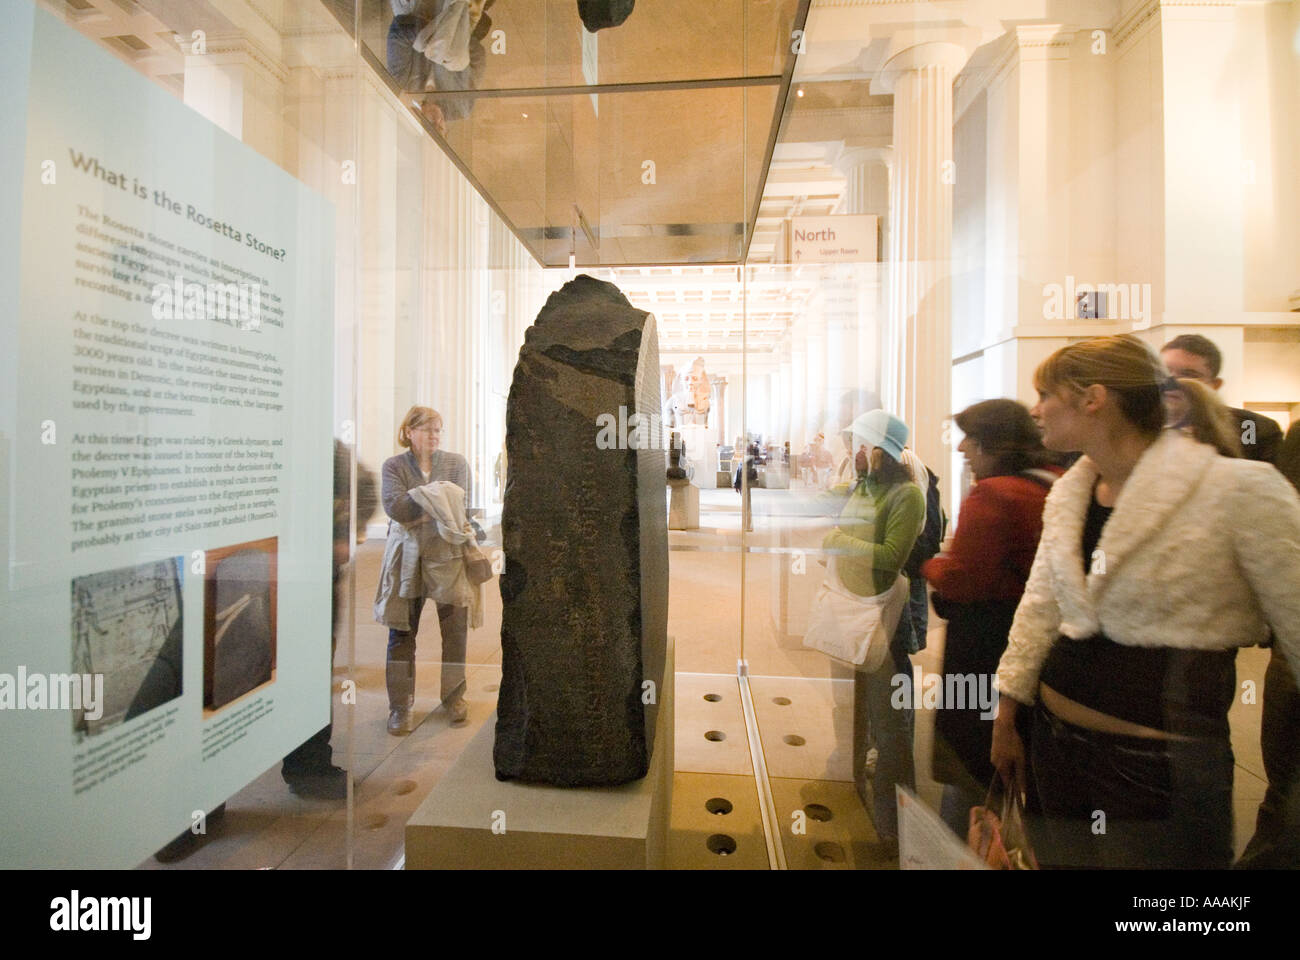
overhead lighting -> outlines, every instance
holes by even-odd
[[[803,98],[805,94],[804,90],[801,88],[797,88],[796,93],[797,98]]]

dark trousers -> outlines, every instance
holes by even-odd
[[[332,704],[331,706],[331,722],[324,727],[303,743],[283,759],[282,772],[290,774],[318,772],[332,767]]]
[[[448,704],[463,697],[466,685],[465,674],[467,647],[468,607],[446,604],[436,604],[442,638],[441,701]],[[404,631],[390,629],[387,653],[387,684],[390,709],[409,709],[414,703],[416,637],[420,616],[424,606],[424,598],[411,600],[410,630]]]
[[[332,714],[333,710],[332,687],[332,672],[337,643],[337,633],[339,614],[341,567],[336,566],[333,573],[331,643],[331,679],[328,694],[330,702],[330,722],[283,758],[282,772],[289,774],[312,773],[327,770],[332,766]]]
[[[1261,753],[1268,781],[1267,793],[1258,810],[1256,829],[1237,866],[1245,868],[1300,869],[1300,696],[1294,675],[1282,656],[1274,648],[1265,676],[1261,721]]]
[[[872,818],[877,835],[883,840],[896,840],[898,835],[895,785],[901,784],[915,791],[913,748],[914,720],[912,690],[913,678],[911,661],[897,633],[883,665],[874,673],[855,672],[854,681],[853,773],[856,789]],[[878,751],[874,776],[866,777],[866,756],[870,747],[869,732]],[[905,679],[900,687],[893,679],[901,674]]]
[[[1044,829],[1035,833],[1037,859],[1044,865],[1083,868],[1220,869],[1230,866],[1233,852],[1232,815],[1233,754],[1227,737],[1186,741],[1123,736],[1087,730],[1062,721],[1040,704],[1035,708],[1031,758],[1044,818]]]

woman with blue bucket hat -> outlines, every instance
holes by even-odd
[[[834,492],[846,497],[835,527],[824,539],[823,548],[833,555],[832,574],[844,590],[857,597],[878,597],[894,588],[925,520],[926,500],[903,456],[910,430],[903,421],[880,408],[857,416],[850,429],[856,479],[852,484],[841,484]],[[915,788],[913,756],[912,667],[908,654],[913,647],[911,620],[906,614],[899,616],[882,663],[873,671],[855,673],[853,756],[855,785],[873,820],[885,857],[897,856],[898,831],[895,784]],[[867,725],[874,736],[878,757],[869,790],[865,771]]]

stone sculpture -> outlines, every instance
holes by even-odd
[[[665,658],[667,619],[667,552],[663,439],[659,434],[660,386],[656,323],[652,314],[634,308],[614,285],[582,275],[551,296],[528,332],[514,374],[507,407],[507,480],[502,521],[505,567],[499,583],[503,602],[502,667],[494,757],[497,778],[575,786],[622,784],[647,773]],[[599,423],[619,422],[619,443],[598,443]]]

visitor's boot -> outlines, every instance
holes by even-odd
[[[226,805],[223,801],[206,816],[204,833],[196,834],[189,830],[185,831],[154,854],[155,859],[162,863],[171,863],[185,859],[206,844],[211,836],[205,830],[223,821]]]
[[[463,724],[467,721],[468,713],[468,707],[463,697],[459,697],[446,705],[446,708],[449,715],[452,725],[459,725]]]
[[[899,842],[897,838],[887,837],[865,844],[865,851],[869,860],[884,864],[897,863],[899,856]]]
[[[282,777],[293,793],[303,798],[338,800],[346,798],[347,786],[347,774],[345,770],[335,765],[331,764],[321,769],[296,771],[282,770]]]
[[[398,736],[404,736],[412,731],[410,709],[402,708],[390,710],[387,726],[388,733]]]
[[[403,735],[410,732],[410,714],[414,705],[415,693],[414,662],[388,660],[386,667],[386,682],[390,713],[387,728],[389,733],[396,735]]]

